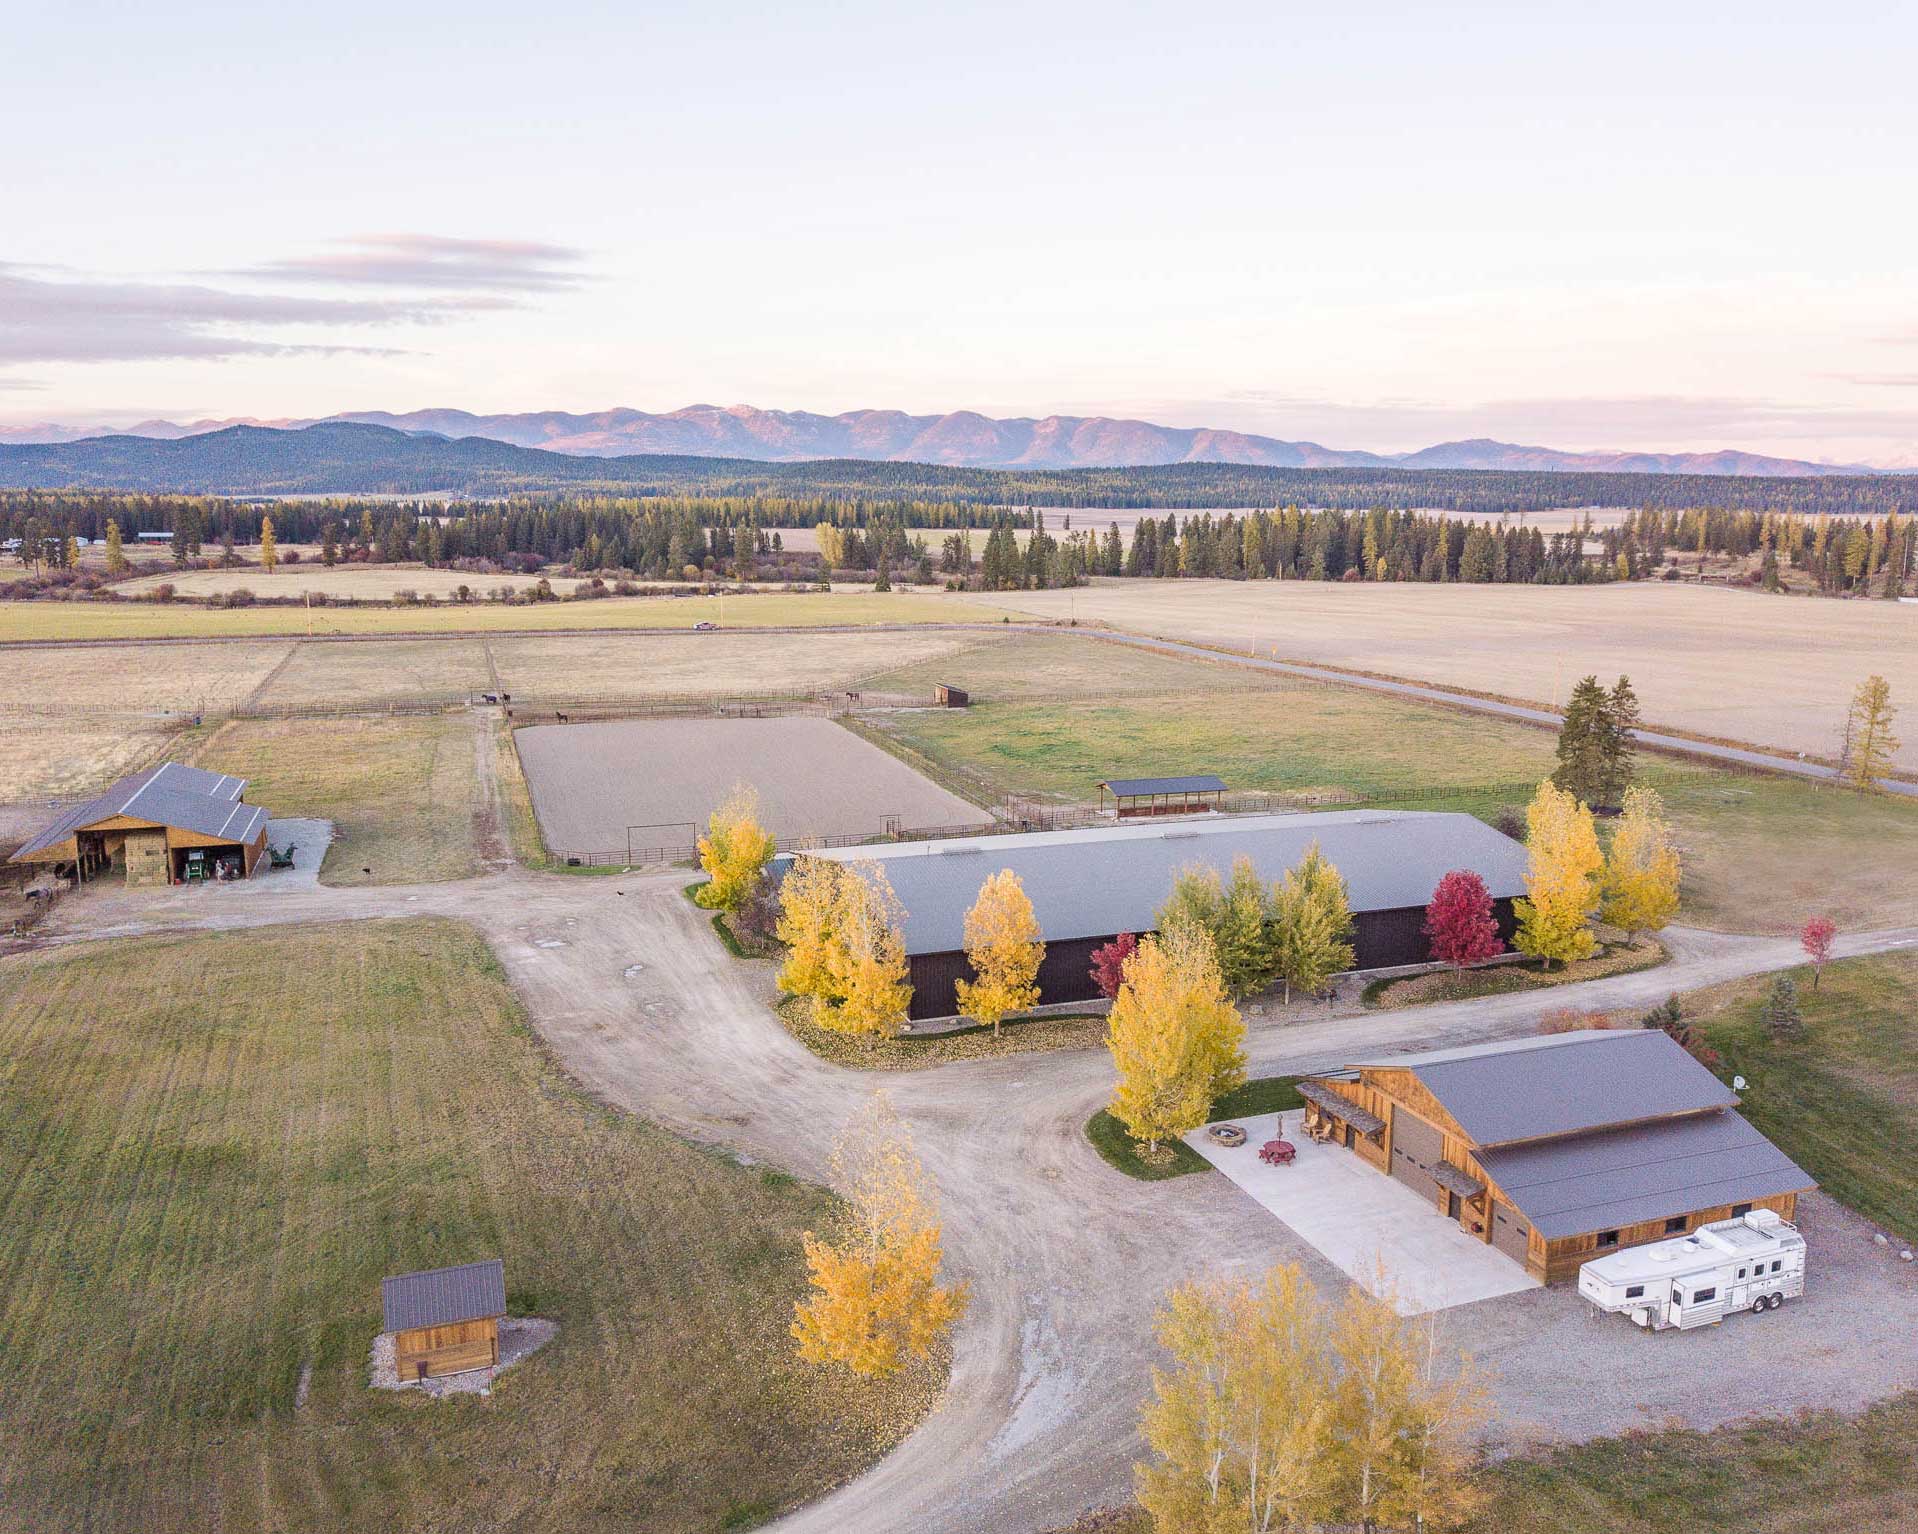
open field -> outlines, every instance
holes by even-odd
[[[830,1197],[775,1172],[748,1170],[593,1102],[549,1063],[495,959],[471,930],[446,921],[399,921],[92,945],[0,964],[0,1183],[9,1198],[0,1239],[0,1529],[162,1533],[272,1529],[646,1530],[683,1534],[747,1527],[854,1474],[923,1414],[936,1379],[875,1391],[796,1364],[785,1328],[805,1281],[799,1234],[832,1218]],[[369,1390],[364,1382],[383,1275],[494,1255],[504,1257],[510,1310],[557,1321],[557,1340],[478,1397],[435,1402]]]
[[[1759,1013],[1770,979],[1744,981],[1687,996],[1686,1009],[1725,1057],[1723,1075],[1742,1074],[1750,1082],[1741,1111],[1816,1178],[1825,1191],[1910,1242],[1918,1242],[1918,1171],[1907,1151],[1918,1139],[1918,953],[1839,960],[1828,965],[1815,991],[1809,968],[1793,971],[1806,1028],[1802,1039],[1776,1039],[1763,1024]]]
[[[1918,705],[1918,606],[1871,600],[1816,600],[1652,582],[1581,587],[1103,580],[1087,590],[984,594],[974,599],[1032,615],[1102,620],[1122,628],[1474,690],[1541,704],[1561,704],[1581,675],[1631,676],[1647,725],[1818,755],[1835,754],[1848,700],[1857,682],[1874,672],[1888,677],[1895,699]],[[1899,765],[1918,770],[1918,731],[1907,728]]]
[[[903,828],[979,824],[983,813],[826,718],[790,718],[725,720],[687,719],[626,721],[522,728],[515,736],[546,846],[555,852],[604,853],[626,848],[630,834],[634,847],[689,845],[735,782],[749,783],[760,793],[763,823],[781,839],[881,832],[890,816]]]
[[[215,729],[192,755],[193,764],[249,778],[247,798],[279,816],[333,820],[337,832],[322,870],[323,882],[336,885],[409,883],[466,877],[478,870],[474,821],[481,814],[474,720],[466,715],[233,721]]]
[[[978,636],[964,631],[927,630],[922,632],[850,632],[803,635],[718,632],[690,638],[637,635],[509,637],[489,642],[502,686],[519,697],[617,697],[718,694],[760,696],[858,686],[875,674],[908,662],[921,662],[931,675],[939,673],[941,659],[978,642]],[[930,691],[931,682],[913,690]]]
[[[282,566],[269,574],[255,564],[232,569],[168,571],[139,576],[116,588],[125,595],[141,596],[161,584],[171,584],[181,597],[203,598],[245,588],[260,597],[299,597],[306,592],[370,601],[392,601],[400,591],[410,590],[423,597],[430,594],[442,600],[455,598],[462,586],[483,595],[505,586],[517,591],[537,587],[541,576],[509,574],[482,575],[415,564],[386,565],[342,564],[329,568],[319,562]],[[578,579],[554,576],[548,579],[553,590],[565,597],[584,582]]]
[[[964,623],[998,621],[999,611],[937,592],[840,592],[807,594],[768,592],[745,596],[640,597],[514,605],[487,603],[409,607],[260,607],[214,610],[191,604],[44,602],[0,604],[0,642],[318,634],[507,633],[567,629],[633,629],[688,628],[703,620],[728,628],[789,627],[914,623]]]
[[[483,641],[468,638],[437,640],[393,640],[374,643],[295,642],[289,662],[264,693],[262,702],[287,705],[338,706],[479,693],[492,687]]]
[[[4,799],[10,802],[51,797],[80,797],[96,792],[115,778],[137,769],[166,749],[179,733],[179,723],[159,717],[101,716],[65,718],[3,715],[5,729],[0,729],[0,781],[5,783]]]
[[[1018,636],[953,657],[952,681],[977,689],[982,700],[967,710],[909,712],[868,718],[860,729],[982,804],[1015,792],[1089,803],[1104,777],[1218,771],[1233,788],[1329,791],[1331,795],[1386,796],[1406,808],[1461,809],[1488,819],[1523,801],[1553,766],[1553,736],[1533,727],[1339,686],[1242,672],[1215,663],[1151,654],[1066,635]],[[1791,931],[1820,910],[1853,929],[1918,921],[1918,804],[1780,778],[1713,770],[1648,755],[1641,757],[1642,778],[1663,792],[1687,862],[1684,921],[1728,930]],[[1021,688],[1041,693],[1055,677],[1092,696],[1021,700]],[[874,687],[915,684],[921,673],[912,667],[874,679]]]

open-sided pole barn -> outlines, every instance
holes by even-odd
[[[205,878],[250,877],[266,847],[267,810],[244,802],[245,779],[168,762],[120,780],[102,794],[66,811],[17,850],[9,861],[65,867],[81,882],[122,867],[128,885],[165,885]]]

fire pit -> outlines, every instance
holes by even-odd
[[[1225,1148],[1237,1148],[1243,1146],[1247,1140],[1246,1132],[1237,1125],[1223,1123],[1207,1126],[1207,1137],[1216,1144]]]

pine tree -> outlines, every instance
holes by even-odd
[[[1804,1031],[1804,1022],[1795,981],[1788,973],[1779,973],[1773,980],[1763,1007],[1763,1020],[1767,1028],[1775,1037],[1788,1039],[1800,1037]]]
[[[1551,782],[1586,805],[1602,804],[1609,773],[1610,697],[1594,675],[1587,675],[1574,688],[1564,714],[1557,745],[1557,764]]]
[[[1621,805],[1635,774],[1637,745],[1636,733],[1640,725],[1639,704],[1628,677],[1621,675],[1611,692],[1606,696],[1600,724],[1600,752],[1603,763],[1601,787],[1602,803],[1608,806]]]
[[[323,565],[329,568],[335,567],[339,560],[339,546],[340,526],[336,521],[328,520],[323,525],[321,531],[321,556]]]
[[[956,988],[960,1013],[992,1027],[997,1038],[1004,1017],[1031,1009],[1040,999],[1035,977],[1046,953],[1032,904],[1015,872],[1005,868],[985,881],[964,922],[966,954],[977,979],[958,981]]]
[[[1527,811],[1528,895],[1514,902],[1519,924],[1514,946],[1527,955],[1562,964],[1590,956],[1598,947],[1588,923],[1600,900],[1600,876],[1604,866],[1590,809],[1550,781],[1541,784]]]

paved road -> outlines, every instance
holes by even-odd
[[[1147,1389],[1151,1314],[1168,1286],[1194,1274],[1249,1272],[1294,1259],[1330,1289],[1341,1276],[1221,1176],[1140,1185],[1108,1169],[1085,1143],[1081,1126],[1108,1094],[1110,1066],[1101,1050],[1029,1054],[908,1073],[858,1072],[821,1062],[771,1016],[772,967],[731,960],[679,889],[682,872],[590,880],[531,874],[495,858],[494,871],[463,883],[381,888],[226,886],[157,894],[96,890],[60,906],[51,938],[63,941],[136,933],[434,914],[472,922],[495,948],[544,1040],[575,1077],[602,1098],[672,1129],[823,1181],[834,1131],[875,1087],[887,1089],[943,1190],[950,1265],[973,1284],[973,1303],[956,1336],[951,1386],[939,1408],[894,1454],[856,1482],[781,1521],[786,1534],[1027,1534],[1128,1495],[1138,1402]],[[1512,1436],[1590,1437],[1677,1418],[1705,1426],[1755,1410],[1779,1414],[1804,1405],[1851,1410],[1916,1383],[1908,1340],[1918,1321],[1918,1287],[1844,1210],[1812,1202],[1818,1238],[1862,1264],[1758,1333],[1725,1328],[1682,1349],[1652,1346],[1632,1327],[1599,1328],[1564,1290],[1513,1296],[1447,1313],[1448,1339],[1497,1365],[1499,1417]],[[1800,955],[1789,941],[1679,931],[1671,965],[1554,992],[1261,1026],[1248,1043],[1254,1074],[1292,1073],[1368,1055],[1529,1032],[1544,1006],[1645,1007],[1669,993],[1790,964]],[[1844,954],[1918,945],[1918,929],[1845,938]]]

